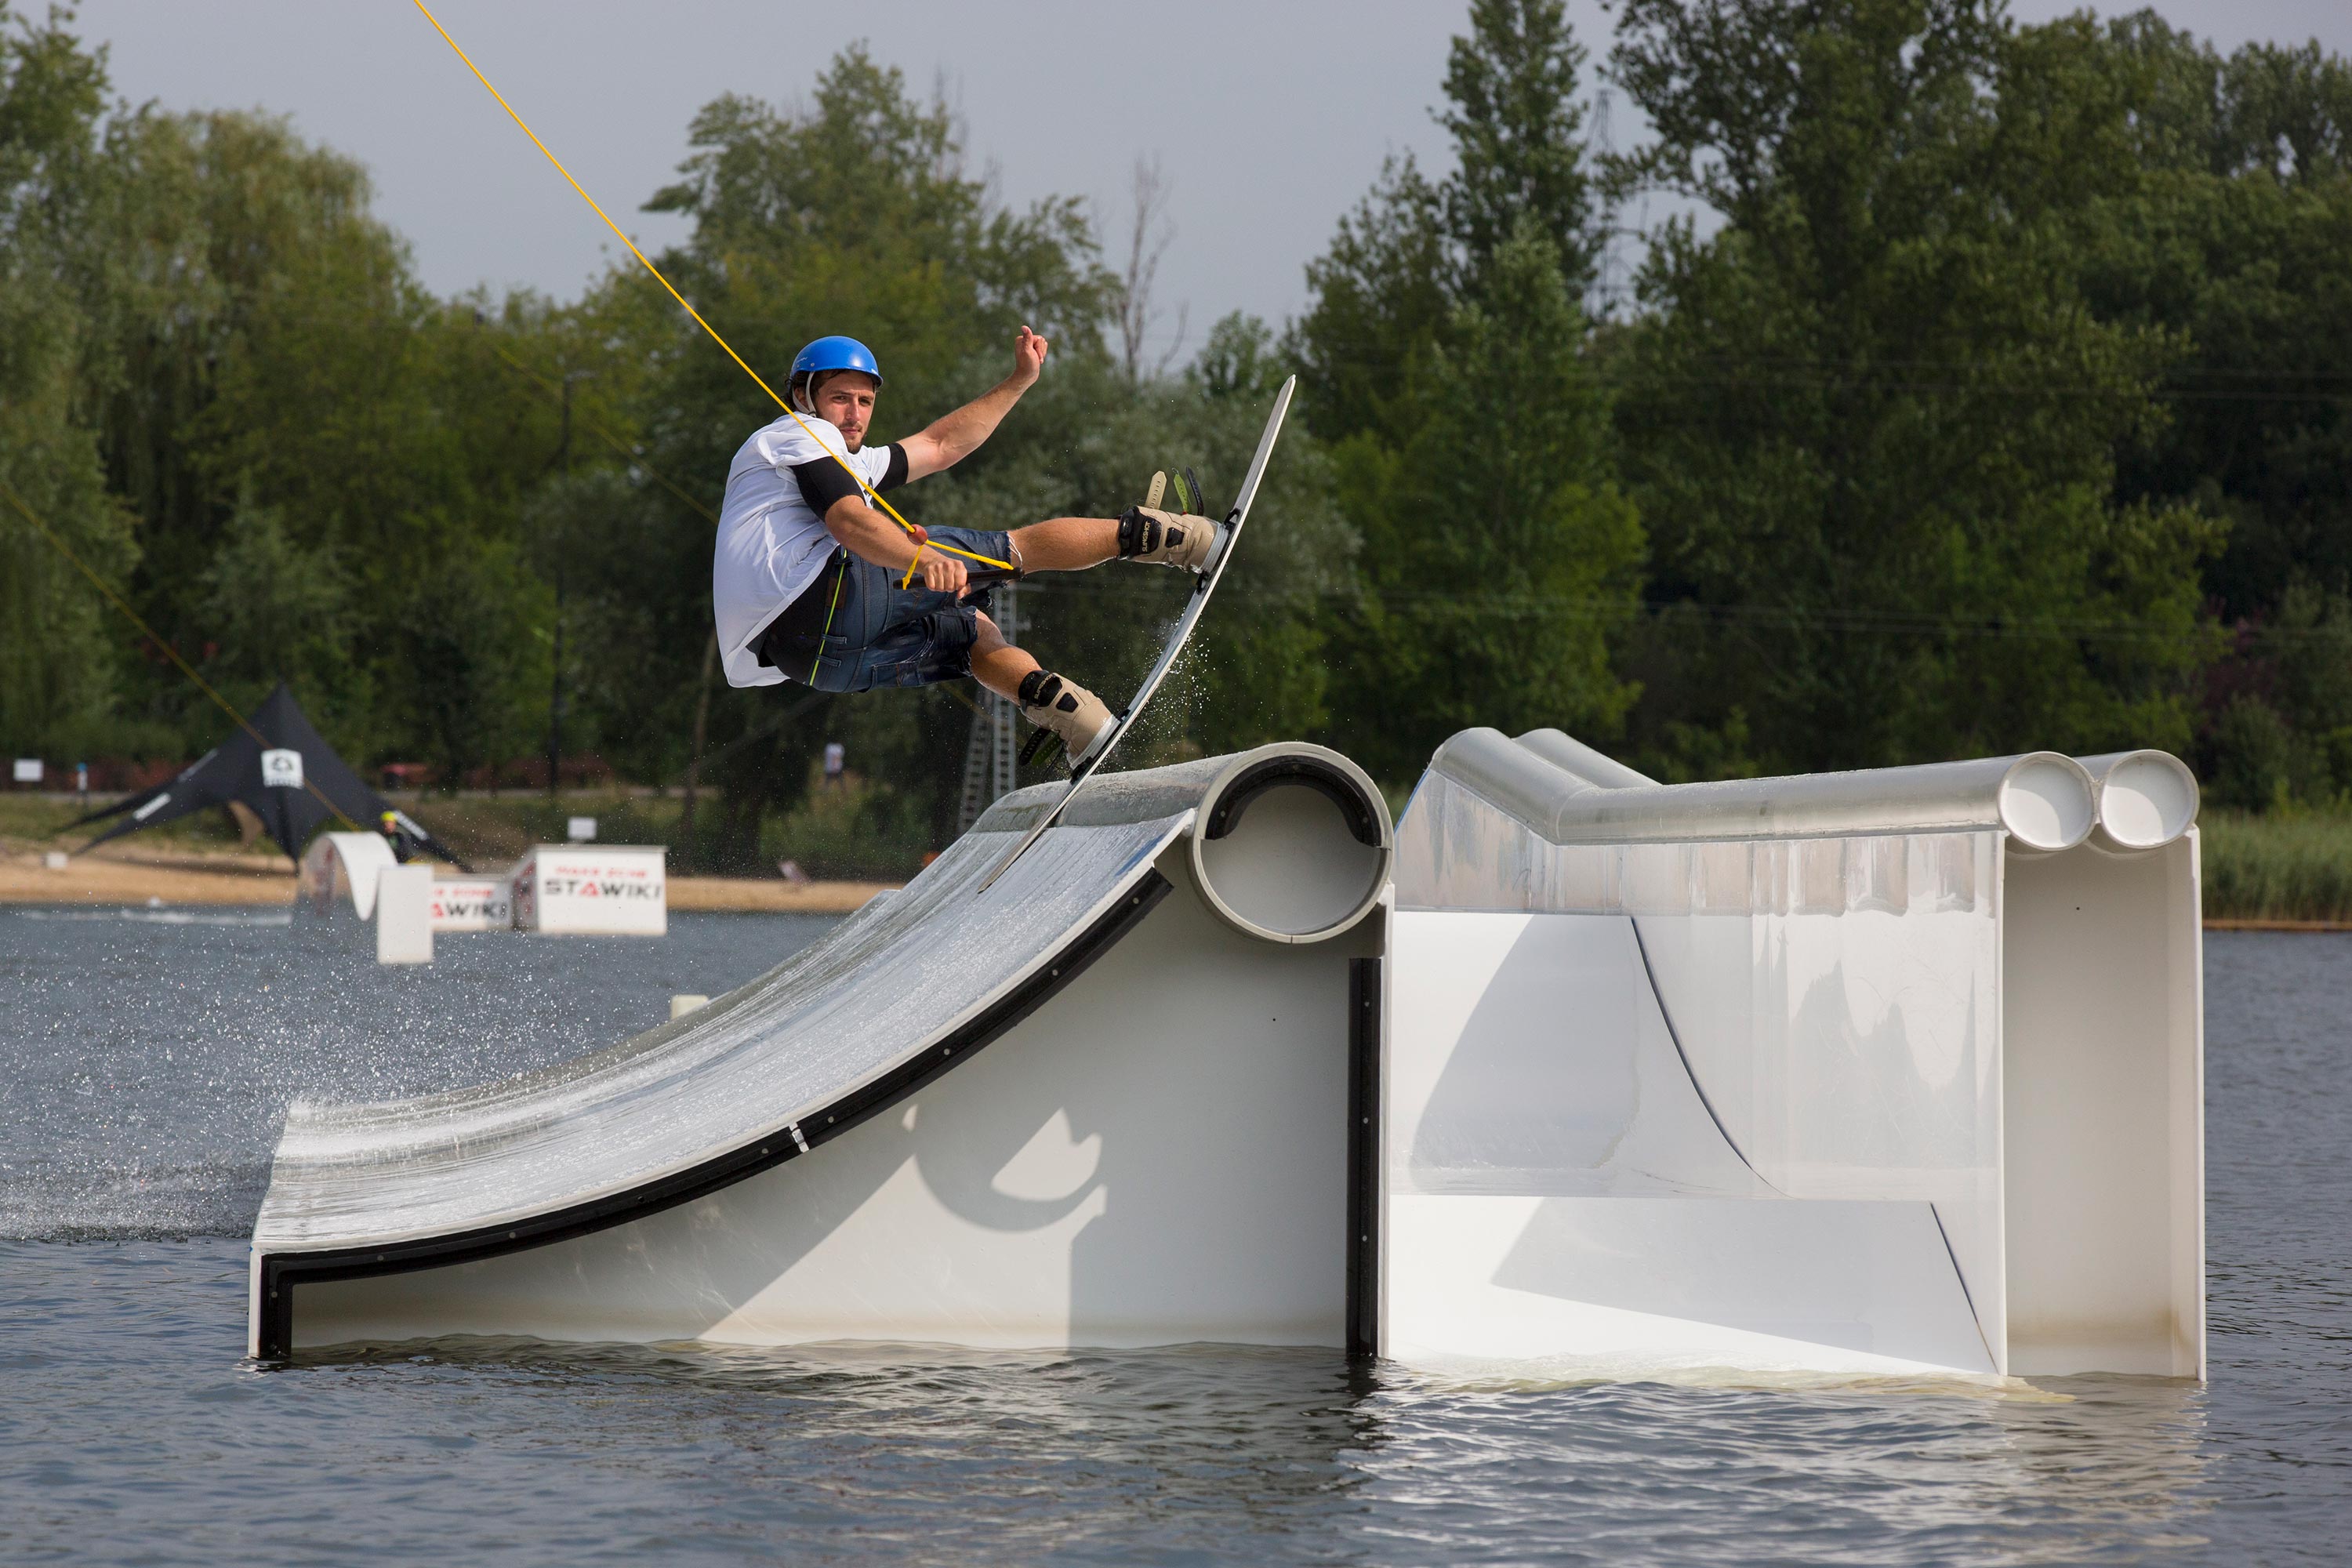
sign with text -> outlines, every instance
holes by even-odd
[[[13,780],[18,784],[40,784],[44,776],[44,764],[42,760],[37,758],[19,758],[13,761]]]
[[[666,847],[655,847],[540,845],[531,848],[516,866],[509,879],[514,924],[520,929],[554,934],[667,934]]]
[[[289,749],[268,749],[260,752],[260,763],[263,782],[266,786],[299,789],[304,785],[303,757],[299,751]]]
[[[509,884],[494,879],[472,878],[436,878],[433,889],[429,918],[435,931],[478,931],[507,930],[512,925],[512,903]]]

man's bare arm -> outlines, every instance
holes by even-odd
[[[1024,325],[1015,343],[1015,371],[986,394],[933,423],[923,431],[898,443],[906,454],[909,481],[949,468],[984,443],[1024,392],[1036,381],[1050,344]]]
[[[828,531],[854,555],[901,575],[917,554],[917,542],[894,521],[856,495],[840,499],[828,508],[824,520]],[[967,569],[962,562],[938,550],[923,550],[918,574],[927,588],[939,593],[961,593],[967,584]]]

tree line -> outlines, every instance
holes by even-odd
[[[1150,257],[1118,266],[1076,199],[1003,205],[971,167],[952,115],[856,47],[827,64],[803,110],[724,96],[695,117],[677,180],[645,203],[692,224],[657,263],[754,366],[781,367],[807,338],[851,331],[888,362],[877,436],[912,427],[993,382],[1022,321],[1056,340],[1050,372],[991,445],[908,496],[916,521],[1002,527],[1055,512],[1115,513],[1156,468],[1187,463],[1230,485],[1282,376],[1300,374],[1301,411],[1196,654],[1160,700],[1138,760],[1202,754],[1286,735],[1327,739],[1399,786],[1459,727],[1561,725],[1668,779],[1868,765],[2030,749],[2176,748],[2229,804],[2337,805],[2352,787],[2352,67],[2312,46],[2216,50],[2152,14],[2020,26],[1985,0],[1625,0],[1596,60],[1551,0],[1475,0],[1442,79],[1450,168],[1394,159],[1307,268],[1308,305],[1285,325],[1228,316],[1182,366],[1139,363]],[[951,832],[971,696],[956,688],[845,699],[724,687],[708,612],[710,531],[730,454],[774,409],[631,262],[562,303],[529,291],[436,298],[371,206],[364,171],[265,115],[123,105],[68,15],[0,7],[0,477],[40,527],[0,496],[0,740],[21,754],[187,757],[217,735],[220,715],[68,562],[69,549],[236,705],[283,679],[354,762],[425,762],[444,784],[520,778],[552,749],[700,794],[681,855],[749,868],[831,739],[850,748],[869,838],[898,855]],[[1024,586],[1024,641],[1109,694],[1139,675],[1181,602],[1168,574],[1113,570]],[[1601,91],[1650,127],[1631,153],[1605,149]]]

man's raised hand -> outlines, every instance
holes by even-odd
[[[1024,385],[1034,384],[1038,377],[1050,346],[1048,341],[1024,324],[1021,329],[1015,343],[1015,378]]]

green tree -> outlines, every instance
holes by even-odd
[[[2284,796],[2329,803],[2352,788],[2351,719],[2317,678],[2343,658],[2341,607],[2352,587],[2352,407],[2344,395],[2352,345],[2352,279],[2342,262],[2352,242],[2352,65],[2311,47],[2247,46],[2226,57],[2147,12],[2110,24],[2105,43],[2152,106],[2137,119],[2144,177],[2128,199],[2108,204],[2084,255],[2087,299],[2102,318],[2172,332],[2185,343],[2159,384],[2170,417],[2120,455],[2120,493],[2150,505],[2192,505],[2229,520],[2228,543],[2203,570],[2205,595],[2238,629],[2230,654],[2208,679],[2200,761],[2230,797],[2260,806]]]
[[[1458,309],[1486,293],[1494,253],[1530,221],[1554,248],[1573,293],[1590,283],[1602,241],[1604,219],[1583,129],[1588,110],[1578,91],[1586,53],[1575,40],[1559,0],[1473,0],[1470,32],[1452,40],[1444,88],[1448,106],[1435,116],[1453,136],[1456,170],[1443,181],[1432,181],[1409,154],[1388,161],[1372,190],[1341,220],[1329,248],[1306,268],[1311,302],[1288,336],[1287,352],[1299,363],[1307,422],[1326,440],[1385,427],[1407,369],[1444,332]],[[1392,439],[1408,437],[1410,429],[1389,428]]]
[[[389,694],[417,689],[403,671],[417,621],[463,563],[512,557],[523,492],[542,474],[514,460],[554,418],[537,396],[496,396],[508,374],[480,350],[470,312],[446,310],[415,281],[404,245],[370,213],[367,179],[352,161],[305,144],[279,120],[246,113],[171,114],[152,108],[114,115],[99,153],[83,288],[92,300],[84,356],[95,391],[87,409],[112,487],[136,515],[142,567],[129,587],[142,616],[191,656],[210,646],[227,682],[291,663],[297,692],[332,742],[361,757],[433,754],[446,729]],[[309,656],[243,640],[273,635],[267,617],[217,618],[234,606],[218,584],[245,582],[263,535],[236,536],[243,512],[262,511],[291,560],[331,562],[346,592],[337,674]],[[125,705],[177,729],[185,745],[213,735],[219,721],[199,693],[165,666],[118,684]],[[493,583],[473,634],[506,639],[505,661],[526,657],[533,628],[515,612],[530,602]],[[502,751],[523,738],[508,732],[492,745]]]
[[[1494,254],[1484,300],[1459,308],[1444,336],[1406,379],[1396,418],[1415,433],[1393,449],[1369,431],[1337,447],[1344,506],[1364,531],[1362,615],[1340,644],[1340,661],[1349,673],[1339,712],[1350,752],[1382,778],[1408,778],[1451,732],[1478,724],[1517,731],[1554,724],[1603,735],[1616,731],[1635,691],[1612,671],[1612,640],[1636,611],[1643,535],[1634,509],[1612,481],[1606,409],[1580,355],[1588,327],[1550,238],[1532,217]]]
[[[347,573],[328,550],[300,546],[289,533],[278,513],[247,501],[234,512],[220,543],[202,574],[194,615],[219,652],[211,663],[210,682],[241,710],[257,703],[282,679],[310,705],[345,711],[367,706],[367,699],[351,689],[358,675],[352,658],[353,609]]]
[[[1425,177],[1409,154],[1385,163],[1381,179],[1352,213],[1343,216],[1328,251],[1307,265],[1309,307],[1289,333],[1286,352],[1299,365],[1302,421],[1327,441],[1389,426],[1391,406],[1405,380],[1407,367],[1432,344],[1454,309],[1453,253],[1444,224],[1445,192]]]
[[[1458,169],[1444,188],[1444,211],[1449,236],[1461,251],[1465,290],[1474,296],[1482,293],[1496,252],[1530,222],[1550,242],[1571,285],[1580,292],[1591,279],[1601,245],[1580,80],[1588,54],[1575,40],[1559,0],[1472,0],[1470,32],[1452,41],[1444,89],[1451,105],[1437,119],[1453,135]]]
[[[517,543],[468,531],[458,519],[444,518],[429,557],[432,572],[393,587],[382,623],[386,641],[375,677],[383,701],[402,719],[394,739],[415,759],[433,762],[446,787],[457,787],[478,767],[539,752],[546,719],[550,647],[533,637],[551,623],[544,587],[528,570]],[[568,756],[591,748],[577,742],[566,747]]]
[[[96,147],[96,125],[107,104],[103,63],[66,32],[61,13],[34,23],[0,5],[0,738],[21,752],[60,751],[103,743],[118,653],[130,647],[90,584],[58,548],[60,543],[118,588],[138,561],[124,512],[105,491],[98,448],[83,417],[93,395],[88,350],[91,300],[79,283],[93,259],[89,218],[104,175]]]
[[[1686,221],[1658,234],[1641,285],[1649,313],[1622,349],[1620,423],[1635,493],[1653,523],[1653,595],[1690,609],[1664,620],[1676,640],[1651,642],[1641,671],[1682,705],[1646,713],[1647,740],[1739,727],[1761,764],[1790,769],[1867,765],[2047,746],[2185,743],[2196,670],[2214,647],[2198,615],[2197,565],[2220,537],[2216,520],[2189,507],[2116,499],[2116,453],[2160,426],[2153,384],[2182,344],[2163,329],[2097,320],[2083,292],[2079,255],[2109,204],[2138,187],[2136,117],[2148,98],[2082,19],[2021,30],[1976,0],[1629,1],[1622,13],[1613,69],[1660,133],[1633,172],[1715,209],[1724,226],[1703,239]]]
[[[353,761],[432,760],[453,784],[486,763],[539,754],[561,700],[566,752],[597,750],[635,777],[675,779],[700,744],[727,795],[710,819],[709,849],[742,868],[773,857],[769,823],[796,802],[823,739],[845,739],[869,781],[856,832],[901,858],[949,827],[969,710],[943,690],[836,700],[799,692],[726,693],[711,679],[710,526],[732,451],[775,410],[635,268],[614,269],[568,307],[526,294],[437,301],[415,281],[404,244],[373,215],[364,172],[268,116],[110,105],[101,64],[58,20],[24,25],[0,13],[0,472],[231,700],[247,703],[283,677]],[[794,348],[818,333],[849,330],[877,343],[891,366],[883,436],[917,426],[999,378],[1013,328],[1032,323],[1055,338],[1054,369],[998,443],[915,496],[929,519],[1008,527],[1053,511],[1111,512],[1138,498],[1153,466],[1189,462],[1221,479],[1240,473],[1278,375],[1263,325],[1223,323],[1198,373],[1137,383],[1113,374],[1101,332],[1114,289],[1076,204],[1062,198],[1007,210],[964,165],[951,117],[855,49],[827,66],[805,112],[725,98],[697,117],[693,155],[654,205],[692,216],[695,237],[662,265],[776,385]],[[1249,545],[1263,578],[1237,584],[1137,753],[1181,754],[1321,724],[1319,605],[1344,587],[1352,534],[1335,514],[1312,443],[1295,437],[1266,490]],[[184,754],[219,732],[194,689],[104,618],[103,603],[13,510],[0,510],[0,722],[27,749],[65,734]],[[1032,591],[1035,637],[1112,693],[1139,669],[1182,588],[1169,574],[1131,573]]]
[[[1577,83],[1584,60],[1558,0],[1476,0],[1468,34],[1454,39],[1440,120],[1454,138],[1455,172],[1433,183],[1409,160],[1393,163],[1307,273],[1313,301],[1291,334],[1311,425],[1332,443],[1343,510],[1364,535],[1357,593],[1337,606],[1332,708],[1350,750],[1386,778],[1409,777],[1449,732],[1468,725],[1572,725],[1602,738],[1618,730],[1634,691],[1614,670],[1614,647],[1637,610],[1643,534],[1635,509],[1616,486],[1608,395],[1588,353],[1592,330],[1580,303],[1599,251],[1601,218]]]
[[[2111,204],[2086,255],[2087,294],[2103,317],[2174,331],[2188,346],[2164,377],[2172,416],[2149,443],[2125,455],[2125,493],[2180,500],[2204,494],[2233,513],[2229,548],[2208,569],[2207,584],[2229,616],[2260,615],[2275,606],[2291,581],[2305,574],[2340,590],[2352,585],[2352,420],[2342,397],[2346,356],[2352,353],[2352,284],[2339,260],[2352,237],[2352,64],[2316,50],[2251,44],[2227,58],[2146,12],[2111,25],[2106,43],[2161,110],[2145,118],[2139,151],[2147,174],[2127,200]]]

